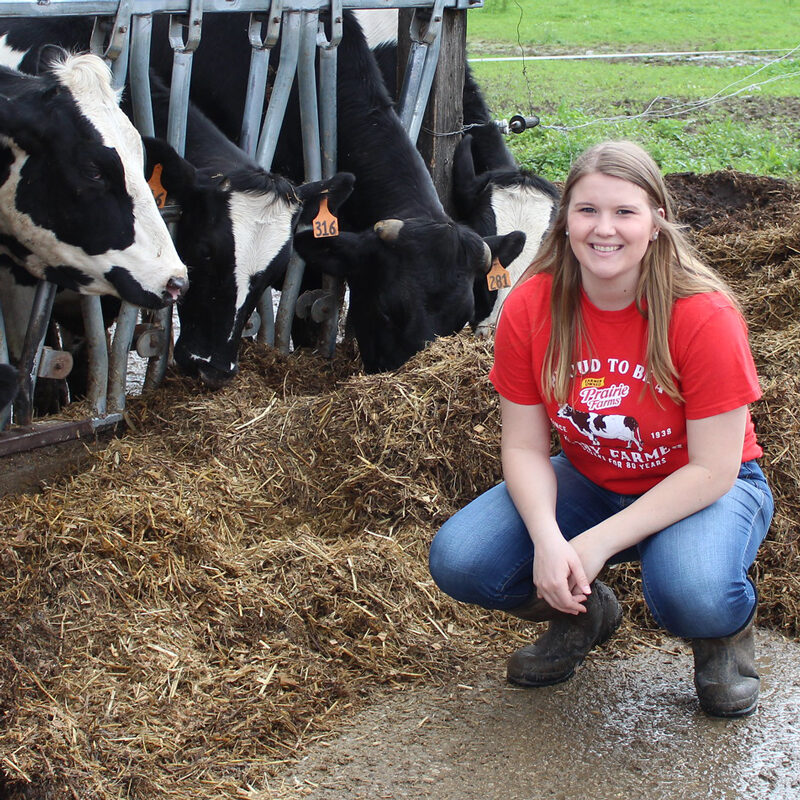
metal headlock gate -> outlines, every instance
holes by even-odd
[[[184,156],[192,59],[201,41],[204,14],[249,11],[250,67],[240,145],[263,169],[270,170],[293,80],[298,80],[306,182],[332,177],[336,170],[336,57],[342,31],[342,9],[413,9],[410,52],[398,104],[399,116],[412,141],[416,144],[438,61],[444,8],[463,10],[484,5],[481,0],[221,0],[0,0],[0,17],[95,16],[90,49],[109,63],[117,88],[123,87],[129,75],[135,125],[142,135],[155,135],[148,74],[154,15],[169,15],[169,42],[174,54],[166,140]],[[125,403],[128,356],[133,346],[148,362],[143,391],[157,387],[165,375],[172,336],[172,306],[153,314],[123,301],[109,347],[99,296],[81,296],[89,355],[88,399],[92,415],[78,422],[33,421],[33,394],[37,377],[64,377],[71,369],[70,354],[43,347],[57,288],[53,283],[39,281],[19,363],[20,389],[13,406],[0,410],[0,456],[87,435],[121,421]],[[303,269],[303,262],[295,255],[291,258],[274,321],[271,291],[267,291],[256,309],[261,322],[257,340],[289,352],[291,323],[296,310]],[[317,299],[318,316],[323,322],[325,345],[332,356],[338,328],[339,302],[329,303]],[[264,111],[269,55],[280,36],[280,58],[265,115]],[[9,361],[5,324],[0,307],[0,363]],[[340,286],[333,278],[325,278],[322,291],[339,298]],[[330,14],[329,39],[320,20],[321,13]],[[315,54],[319,49],[319,94],[315,72]],[[167,223],[176,209],[163,211]]]

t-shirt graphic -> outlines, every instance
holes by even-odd
[[[581,412],[566,404],[559,407],[557,414],[560,418],[569,420],[579,432],[587,436],[593,445],[599,445],[599,438],[620,440],[626,443],[628,449],[634,444],[641,453],[643,444],[639,429],[639,425],[635,417],[619,414],[600,414],[592,412]]]

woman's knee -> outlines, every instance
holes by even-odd
[[[708,575],[703,579],[687,580],[674,580],[666,583],[642,574],[645,599],[656,621],[673,635],[683,638],[719,638],[731,635],[744,625],[752,612],[755,602],[755,591],[749,579],[725,580],[716,575]]]
[[[437,585],[444,591],[452,596],[451,588],[458,577],[471,571],[469,564],[471,556],[467,549],[459,545],[459,541],[463,539],[458,527],[451,517],[440,529],[434,537],[430,547],[428,560],[430,573]]]
[[[519,525],[513,520],[506,520],[508,525],[488,524],[475,519],[474,515],[462,511],[447,521],[435,535],[429,551],[429,572],[439,588],[454,599],[491,608],[507,608],[519,604],[530,591],[530,587],[520,587],[519,575],[531,576],[532,546],[525,530],[518,530]]]

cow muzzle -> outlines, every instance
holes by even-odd
[[[170,304],[174,303],[185,293],[189,283],[187,278],[177,277],[171,277],[168,281],[162,294],[162,298],[166,304]]]

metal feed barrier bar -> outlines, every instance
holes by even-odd
[[[240,146],[265,169],[270,170],[293,80],[298,79],[305,175],[307,182],[330,177],[336,172],[336,53],[341,34],[343,9],[412,9],[411,48],[397,111],[412,141],[416,142],[437,64],[443,10],[481,7],[483,0],[215,0],[0,0],[0,17],[96,16],[90,49],[107,60],[112,69],[116,86],[123,87],[129,74],[135,125],[143,135],[154,135],[154,125],[148,73],[154,15],[169,15],[169,40],[173,56],[167,139],[181,156],[184,151],[193,56],[202,40],[203,15],[229,12],[250,13],[251,60]],[[99,297],[82,297],[82,309],[90,353],[88,393],[92,417],[76,423],[33,422],[32,400],[37,377],[64,377],[70,370],[69,354],[51,351],[43,346],[57,287],[41,280],[36,296],[20,361],[20,393],[12,408],[0,409],[0,455],[77,437],[120,422],[125,404],[128,357],[132,344],[148,361],[144,390],[158,386],[165,374],[172,335],[172,309],[164,309],[139,325],[140,308],[123,302],[109,351]],[[303,270],[302,260],[293,255],[282,289],[277,316],[273,321],[271,292],[267,292],[256,310],[260,318],[259,340],[289,352],[291,323],[295,313]],[[339,282],[326,278],[322,295],[312,299],[310,311],[316,320],[324,322],[324,343],[330,356],[335,346],[341,290]],[[264,108],[270,50],[281,37],[281,56],[265,115]],[[6,332],[0,308],[0,361],[9,361]],[[319,18],[322,13],[330,14],[329,39]],[[314,65],[319,50],[319,95]],[[2,432],[12,420],[11,430]]]

